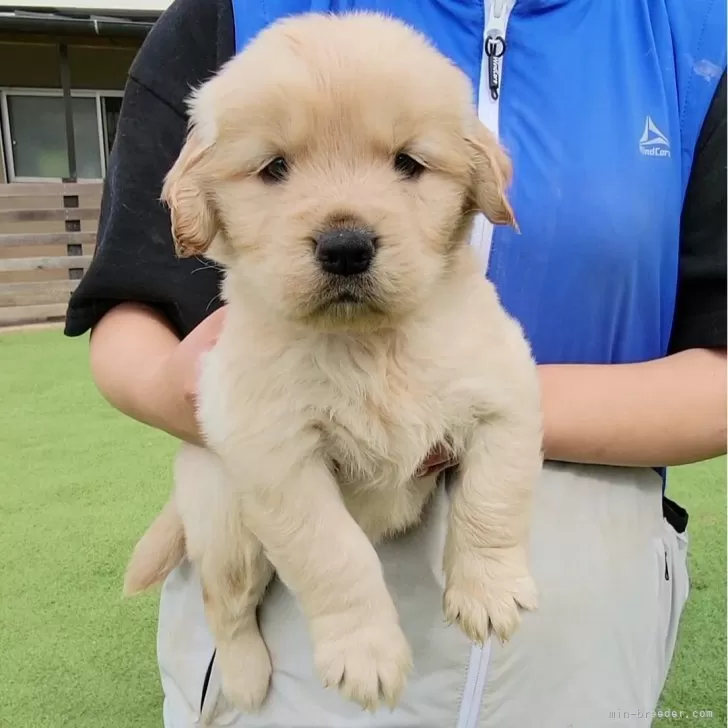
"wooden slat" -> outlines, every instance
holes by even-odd
[[[74,244],[89,245],[94,245],[96,241],[96,232],[60,232],[58,233],[32,233],[4,234],[0,233],[0,247],[23,246],[64,245]]]
[[[74,195],[83,196],[90,195],[101,195],[102,184],[95,182],[86,183],[82,182],[80,183],[13,183],[0,185],[0,197],[25,197],[41,195],[56,195],[60,197],[67,195]]]
[[[0,210],[23,209],[59,209],[65,206],[65,202],[69,201],[68,208],[73,210],[72,206],[79,207],[100,207],[102,194],[93,192],[82,192],[65,195],[60,192],[44,194],[38,193],[12,197],[0,197]]]
[[[29,306],[0,307],[0,326],[14,325],[35,323],[55,319],[61,319],[65,316],[67,308],[67,303],[58,303]]]
[[[85,272],[91,262],[96,240],[96,229],[100,212],[101,183],[14,183],[0,185],[0,326],[48,321],[64,318],[69,296],[78,285],[79,280],[68,280],[68,271],[75,268]],[[64,227],[82,227],[83,231],[63,231]],[[68,251],[84,254],[69,256]]]
[[[0,272],[15,271],[21,270],[25,271],[57,269],[86,268],[90,263],[92,259],[92,255],[83,255],[79,256],[56,256],[0,259]]]
[[[58,209],[24,209],[0,210],[0,223],[45,222],[54,222],[58,221],[96,219],[99,215],[99,208],[60,208]]]
[[[63,303],[68,301],[70,295],[79,284],[80,280],[58,280],[60,281],[0,283],[0,307],[13,306],[23,306],[43,304]]]
[[[54,194],[52,195],[29,195],[21,197],[12,198],[10,197],[0,198],[0,211],[19,209],[64,209],[64,196],[60,194]],[[77,207],[93,207],[100,206],[100,197],[88,195],[72,195],[77,199],[78,203]],[[76,209],[69,206],[69,210]]]

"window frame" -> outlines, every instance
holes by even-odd
[[[98,92],[97,106],[101,128],[103,156],[102,168],[106,173],[106,162],[110,153],[108,135],[107,120],[105,112],[106,106],[104,99],[109,97],[123,99],[123,92],[111,94],[103,92]]]
[[[16,176],[15,169],[14,150],[10,125],[8,102],[8,96],[27,96],[63,98],[63,89],[0,86],[0,133],[5,151],[6,171],[8,183],[27,183],[62,182],[62,178]],[[123,98],[124,92],[120,90],[78,89],[71,92],[72,98],[91,98],[95,100],[97,132],[101,164],[101,178],[78,179],[78,183],[97,183],[103,180],[107,170],[108,153],[105,140],[106,134],[102,98],[107,97]]]

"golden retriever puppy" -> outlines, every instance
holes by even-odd
[[[225,693],[240,710],[255,710],[267,695],[272,664],[257,625],[256,610],[274,570],[295,595],[309,623],[315,662],[324,683],[367,708],[397,703],[413,659],[373,545],[416,525],[436,485],[436,477],[413,478],[418,466],[435,444],[447,442],[461,465],[453,488],[444,562],[444,612],[473,640],[483,642],[491,630],[504,641],[518,627],[521,609],[535,609],[538,600],[527,559],[531,496],[542,466],[540,401],[535,365],[519,325],[505,313],[468,239],[478,210],[498,225],[515,223],[506,195],[510,172],[507,156],[476,117],[469,80],[420,36],[400,22],[373,14],[305,15],[275,22],[191,96],[189,136],[163,187],[178,250],[185,255],[205,255],[223,265],[227,315],[218,344],[204,359],[199,391],[199,418],[208,448],[183,446],[177,458],[175,495],[138,545],[126,575],[127,594],[162,580],[186,553],[200,574],[208,622],[215,640]]]

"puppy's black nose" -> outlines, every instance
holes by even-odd
[[[365,273],[370,266],[375,253],[375,243],[376,237],[373,232],[362,228],[340,228],[326,231],[315,237],[315,255],[322,269],[329,273],[342,276],[350,276]]]

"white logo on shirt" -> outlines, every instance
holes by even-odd
[[[669,140],[657,127],[649,115],[645,121],[645,126],[641,137],[639,141],[640,153],[645,156],[656,157],[670,157],[671,155]]]

